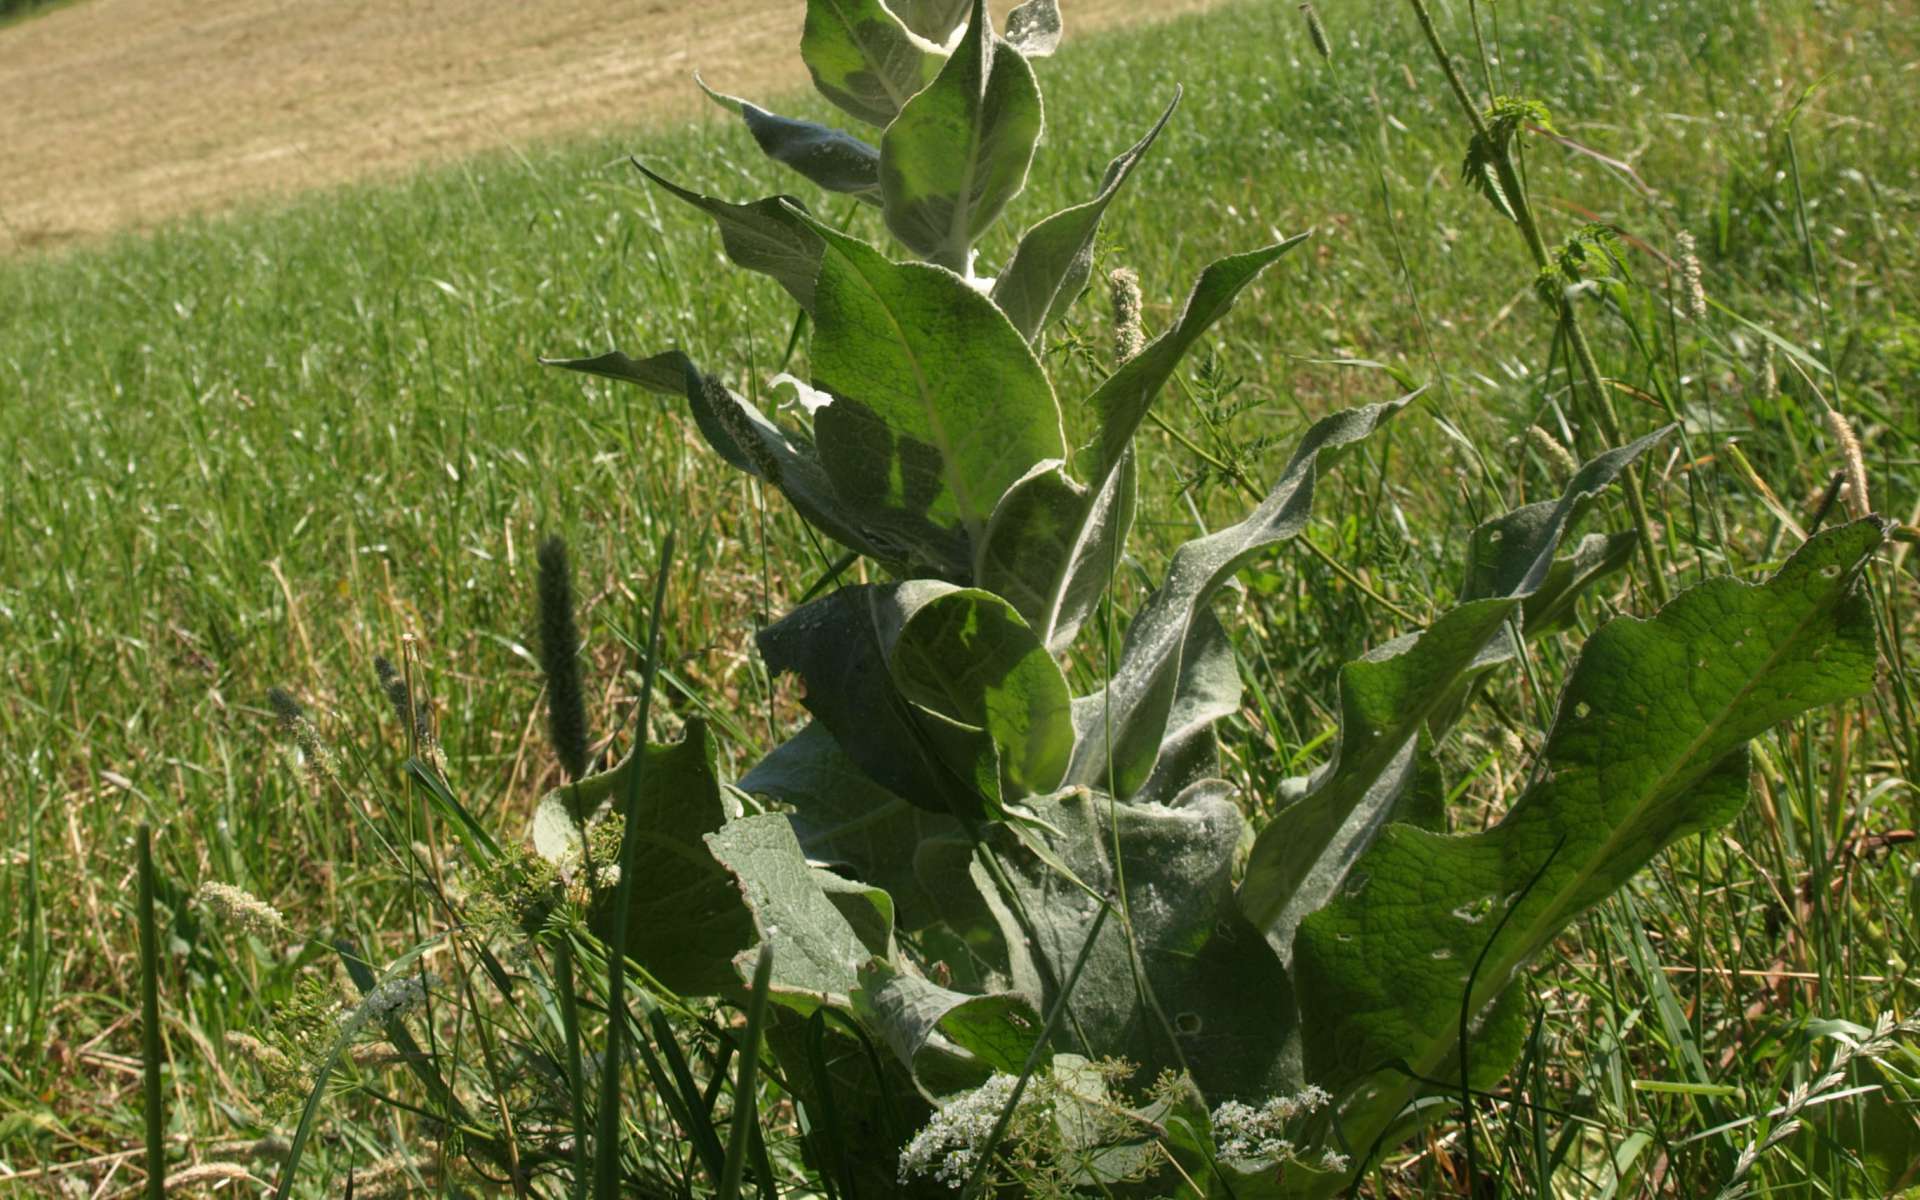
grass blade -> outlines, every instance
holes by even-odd
[[[158,1001],[158,957],[150,826],[143,822],[138,829],[138,908],[141,972],[144,1113],[147,1181],[146,1194],[153,1200],[163,1200],[165,1189],[164,1113],[161,1079],[163,1050]]]

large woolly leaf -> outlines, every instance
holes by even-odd
[[[1341,671],[1341,741],[1336,759],[1314,777],[1304,796],[1280,811],[1259,834],[1239,894],[1242,910],[1256,926],[1268,931],[1286,958],[1299,920],[1320,908],[1393,811],[1396,800],[1413,775],[1413,750],[1422,728],[1475,676],[1511,656],[1507,626],[1552,575],[1559,541],[1580,510],[1634,460],[1669,434],[1665,429],[1597,457],[1581,468],[1558,501],[1532,504],[1481,526],[1473,538],[1480,589],[1421,633],[1400,638],[1346,666]]]
[[[1230,311],[1236,298],[1267,266],[1305,239],[1304,233],[1261,249],[1218,260],[1203,270],[1176,324],[1109,376],[1094,392],[1089,402],[1102,425],[1098,436],[1095,480],[1101,480],[1115,468],[1152,403],[1187,351],[1207,330]]]
[[[916,35],[880,0],[808,0],[800,53],[819,91],[844,111],[871,124],[884,127],[899,113],[906,101],[933,80],[942,60],[939,47]]]
[[[773,947],[772,998],[805,1014],[821,1004],[847,1006],[861,966],[874,955],[874,949],[828,893],[834,877],[809,865],[786,817],[777,813],[735,819],[705,838],[712,856],[738,879],[737,897],[743,894],[760,939]],[[751,974],[755,953],[745,949],[735,957],[734,966],[742,980]],[[683,932],[667,922],[656,933],[665,938],[683,936]]]
[[[854,1010],[869,1027],[877,1030],[911,1071],[916,1084],[930,1099],[979,1086],[995,1071],[1019,1074],[1040,1035],[1043,1023],[1027,998],[1011,993],[969,995],[949,990],[875,959],[860,971],[860,988],[852,995]]]
[[[873,592],[876,626],[894,682],[906,700],[952,721],[987,731],[997,752],[1002,781],[1013,795],[1045,793],[1056,789],[1066,770],[1074,742],[1071,697],[1063,674],[1035,633],[1006,600],[990,592],[929,581],[911,581]]]
[[[1356,408],[1321,419],[1306,433],[1268,496],[1245,521],[1183,545],[1175,552],[1165,580],[1128,627],[1118,669],[1088,708],[1067,780],[1090,786],[1105,784],[1121,796],[1131,795],[1150,777],[1160,753],[1190,632],[1197,614],[1232,575],[1259,553],[1298,534],[1305,526],[1313,500],[1316,465],[1320,455],[1364,438],[1405,404],[1405,400]]]
[[[1094,1056],[1119,1055],[1146,1068],[1149,1079],[1160,1068],[1188,1066],[1203,1088],[1214,1094],[1263,1095],[1298,1085],[1298,1063],[1289,1059],[1293,1007],[1286,975],[1266,941],[1240,918],[1231,901],[1230,871],[1246,824],[1226,785],[1215,781],[1192,788],[1169,805],[1124,803],[1085,789],[1070,789],[1032,805],[1043,826],[1029,835],[1044,845],[1044,856],[1021,844],[1007,844],[999,856],[1013,893],[1002,894],[981,866],[974,873],[1011,947],[1014,984],[1049,1009],[1087,942],[1104,895],[1119,898],[1124,880],[1125,909],[1103,922],[1068,1004],[1068,1045]]]
[[[777,196],[746,204],[735,204],[683,188],[635,161],[635,165],[649,180],[683,201],[714,218],[728,256],[736,265],[771,277],[805,309],[811,309],[822,250],[820,239],[795,213],[805,209],[791,197]]]
[[[695,81],[718,105],[740,116],[764,153],[826,190],[851,195],[870,204],[880,205],[879,152],[874,146],[839,129],[809,121],[774,114],[743,99],[710,89],[696,74]]]
[[[890,0],[888,6],[906,25],[916,35],[938,45],[946,45],[961,27],[971,7],[971,0]]]
[[[1060,462],[1041,462],[1002,496],[976,549],[974,580],[980,586],[1010,600],[1052,654],[1064,654],[1101,599],[1117,567],[1134,514],[1137,487],[1133,456],[1129,453],[1096,493],[1070,479]]]
[[[606,812],[618,813],[632,823],[647,886],[632,888],[626,953],[666,986],[684,995],[706,995],[733,989],[738,982],[731,960],[754,943],[753,922],[730,875],[705,848],[702,838],[721,829],[730,815],[714,766],[714,749],[704,721],[690,720],[681,743],[644,747],[610,770],[549,793],[537,806],[531,834],[537,852],[554,862],[577,861],[582,823]],[[628,802],[634,770],[640,771],[631,811]],[[596,924],[610,916],[604,908],[595,913]]]
[[[976,0],[970,30],[931,84],[907,102],[880,140],[879,179],[887,227],[914,252],[964,274],[969,271],[971,247],[1025,183],[1042,124],[1041,98],[1032,70],[1016,50],[996,42],[985,16],[984,0]]]
[[[1017,329],[1030,340],[1063,315],[1085,285],[1091,273],[1094,243],[1104,212],[1167,123],[1179,103],[1181,92],[1176,89],[1173,99],[1145,136],[1108,164],[1099,192],[1091,199],[1040,220],[1022,236],[1011,261],[995,282],[991,295]]]
[[[826,245],[815,294],[816,331],[812,345],[813,383],[834,399],[816,414],[815,429],[824,466],[843,499],[863,512],[870,528],[896,528],[916,537],[928,522],[951,530],[959,541],[925,548],[938,573],[961,579],[971,570],[970,542],[979,539],[999,498],[1037,462],[1066,456],[1061,418],[1049,381],[1030,348],[991,301],[944,268],[918,263],[894,264],[863,243],[815,223]]]
[[[1757,587],[1718,577],[1683,593],[1651,620],[1618,619],[1591,638],[1565,690],[1534,781],[1502,822],[1479,836],[1451,837],[1393,824],[1356,864],[1336,899],[1301,925],[1295,947],[1308,1069],[1325,1086],[1352,1092],[1341,1125],[1351,1143],[1363,1146],[1389,1125],[1423,1080],[1458,1076],[1463,1011],[1475,1030],[1470,1077],[1502,1070],[1514,1045],[1515,1005],[1496,1004],[1517,972],[1566,925],[1674,841],[1731,820],[1746,801],[1748,740],[1790,716],[1858,694],[1871,685],[1875,663],[1875,630],[1857,576],[1884,536],[1880,522],[1870,519],[1813,538],[1769,581]]]
[[[767,755],[737,784],[744,791],[777,799],[791,808],[788,816],[807,858],[880,888],[892,897],[902,929],[920,930],[941,916],[937,898],[929,893],[914,869],[918,848],[926,839],[958,835],[960,826],[951,818],[915,807],[878,784],[855,764],[824,726],[815,721]]]
[[[801,607],[756,635],[761,654],[771,674],[794,673],[805,682],[805,705],[858,768],[887,791],[929,812],[978,817],[999,801],[992,742],[984,730],[962,726],[907,701],[895,684],[875,620],[875,603],[884,589],[871,585],[845,587]]]

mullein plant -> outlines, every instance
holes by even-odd
[[[1188,352],[1298,236],[1220,259],[1202,272],[1170,326],[1149,340],[1131,272],[1107,279],[1119,329],[1110,373],[1065,411],[1092,415],[1089,436],[1074,439],[1038,349],[1090,282],[1101,219],[1173,115],[1177,94],[1084,201],[1033,222],[1004,262],[982,263],[976,245],[1020,193],[1045,122],[1033,61],[1054,51],[1061,23],[1051,0],[1022,3],[996,33],[980,0],[808,0],[801,51],[820,93],[866,130],[834,129],[711,90],[767,154],[823,189],[877,209],[892,250],[847,234],[795,198],[723,199],[639,169],[716,224],[731,261],[784,287],[810,329],[800,409],[766,412],[678,350],[557,362],[682,400],[719,457],[782,495],[810,526],[873,568],[858,584],[836,569],[817,595],[756,635],[768,671],[800,679],[810,720],[733,783],[720,779],[711,731],[695,718],[677,744],[642,745],[611,769],[576,777],[539,803],[531,838],[602,934],[618,925],[649,1002],[762,1000],[768,1068],[801,1113],[806,1162],[847,1194],[944,1194],[954,1189],[1253,1197],[1328,1195],[1349,1185],[1401,1141],[1503,1078],[1527,1041],[1527,965],[1567,926],[1675,841],[1729,822],[1747,801],[1749,740],[1794,715],[1862,693],[1875,676],[1876,637],[1858,579],[1886,533],[1871,514],[1813,537],[1764,584],[1708,579],[1646,618],[1615,619],[1589,638],[1544,730],[1532,773],[1502,819],[1474,835],[1451,835],[1436,755],[1491,673],[1515,666],[1528,640],[1567,631],[1580,593],[1643,549],[1644,510],[1634,489],[1635,531],[1574,537],[1574,527],[1668,430],[1575,458],[1555,441],[1565,491],[1473,529],[1455,604],[1341,670],[1338,749],[1255,829],[1220,772],[1216,726],[1241,708],[1240,667],[1211,602],[1242,569],[1301,537],[1321,472],[1404,410],[1410,397],[1329,414],[1304,431],[1246,519],[1180,546],[1104,662],[1103,686],[1074,696],[1062,664],[1090,650],[1139,501],[1135,434]],[[1515,100],[1477,120],[1467,174],[1498,207],[1524,213],[1508,146],[1535,110]],[[584,865],[609,824],[638,849],[643,886],[616,890]],[[1559,269],[1604,248],[1597,231]]]

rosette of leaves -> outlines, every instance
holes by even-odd
[[[1103,687],[1076,697],[1061,664],[1108,593],[1135,511],[1134,433],[1184,355],[1295,238],[1221,260],[1203,271],[1176,321],[1086,397],[1097,426],[1086,446],[1069,447],[1055,390],[1033,346],[1084,288],[1102,215],[1173,111],[1113,161],[1093,198],[1034,223],[993,281],[979,277],[974,244],[1021,189],[1043,119],[1030,57],[1051,51],[1059,26],[1052,4],[1030,0],[997,36],[978,1],[809,0],[801,52],[824,96],[879,132],[878,143],[722,96],[768,153],[820,186],[876,205],[906,253],[897,260],[780,196],[736,204],[648,176],[716,221],[730,258],[779,282],[810,318],[808,422],[763,412],[674,350],[639,359],[616,353],[560,363],[683,398],[717,454],[778,490],[817,531],[876,564],[883,582],[841,584],[758,633],[768,669],[800,678],[812,721],[730,786],[720,783],[704,726],[546,797],[534,822],[541,853],[573,861],[587,827],[611,814],[638,825],[653,886],[634,888],[630,955],[664,990],[739,1000],[761,944],[773,949],[769,993],[781,1015],[767,1039],[814,1132],[836,1129],[840,1160],[888,1195],[911,1113],[1003,1074],[1113,1058],[1180,1079],[1185,1091],[1140,1114],[1132,1146],[1082,1147],[1086,1185],[1121,1189],[1151,1149],[1182,1172],[1146,1185],[1156,1194],[1261,1196],[1327,1193],[1345,1178],[1325,1163],[1222,1160],[1208,1127],[1214,1106],[1327,1088],[1335,1102],[1288,1141],[1356,1161],[1415,1127],[1453,1080],[1484,1084],[1515,1059],[1519,969],[1561,929],[1677,838],[1728,821],[1745,799],[1745,743],[1780,720],[1869,686],[1875,642],[1854,581],[1883,535],[1871,519],[1815,537],[1766,584],[1708,581],[1647,620],[1615,620],[1591,639],[1566,688],[1532,783],[1502,823],[1472,838],[1448,835],[1433,750],[1521,640],[1561,629],[1581,591],[1626,561],[1631,535],[1569,535],[1606,489],[1666,431],[1593,458],[1558,499],[1518,508],[1475,529],[1456,603],[1341,671],[1339,752],[1323,769],[1290,785],[1274,818],[1256,833],[1218,770],[1214,726],[1240,708],[1241,675],[1212,601],[1245,566],[1303,532],[1320,471],[1402,409],[1405,399],[1332,414],[1308,428],[1247,519],[1181,546],[1130,623]]]

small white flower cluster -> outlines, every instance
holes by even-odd
[[[424,1001],[432,979],[424,972],[388,980],[378,985],[365,995],[353,1018],[353,1024],[358,1025],[363,1022],[382,1024],[404,1015]]]
[[[241,888],[222,883],[209,881],[201,885],[196,894],[196,903],[209,910],[220,920],[245,933],[268,936],[284,933],[286,929],[285,919],[277,909]]]
[[[1017,1079],[1010,1075],[996,1074],[980,1087],[948,1101],[916,1135],[899,1158],[899,1180],[903,1185],[915,1176],[928,1176],[955,1189],[962,1187],[981,1155],[1003,1108],[1015,1091]]]
[[[1310,1114],[1326,1106],[1331,1100],[1330,1094],[1315,1085],[1307,1085],[1298,1095],[1271,1098],[1258,1108],[1236,1100],[1225,1101],[1214,1110],[1211,1118],[1216,1144],[1222,1157],[1244,1161],[1293,1157],[1295,1145],[1283,1136],[1286,1123],[1296,1117]]]

